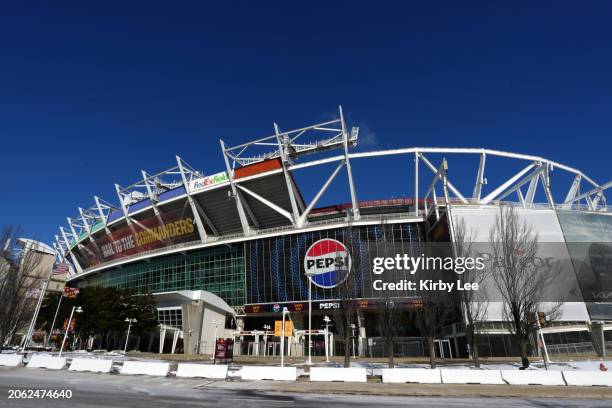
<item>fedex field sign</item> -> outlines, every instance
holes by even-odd
[[[345,245],[338,240],[325,238],[315,242],[308,249],[305,254],[304,263],[305,274],[312,283],[317,286],[326,289],[334,288],[346,280],[351,268],[351,257]]]
[[[221,172],[219,173],[196,179],[191,181],[190,186],[190,190],[193,191],[204,190],[216,185],[223,183],[229,180],[226,172]]]

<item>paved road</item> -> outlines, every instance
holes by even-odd
[[[353,408],[378,406],[391,407],[469,407],[473,408],[497,406],[512,407],[610,407],[610,400],[599,400],[499,398],[451,398],[429,397],[388,397],[380,396],[283,393],[251,390],[246,388],[234,389],[209,387],[207,381],[188,379],[146,377],[140,376],[131,377],[105,374],[88,374],[20,368],[12,369],[0,368],[0,407],[114,407],[151,408],[175,406],[180,407],[227,407],[236,408],[247,407],[251,408],[260,407],[349,407]],[[8,389],[71,389],[73,394],[72,399],[8,399]]]

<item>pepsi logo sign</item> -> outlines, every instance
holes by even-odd
[[[345,245],[334,239],[322,239],[312,244],[306,252],[304,260],[304,267],[306,275],[314,285],[326,289],[335,288],[347,278],[351,268],[351,257]]]

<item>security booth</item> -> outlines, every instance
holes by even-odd
[[[207,354],[214,355],[216,339],[232,337],[233,331],[231,327],[234,316],[234,309],[218,296],[210,292],[201,290],[186,290],[160,293],[153,294],[157,302],[158,318],[160,326],[160,347],[159,352],[163,353],[166,340],[171,341],[172,345],[169,351],[173,354],[178,348],[186,354]]]

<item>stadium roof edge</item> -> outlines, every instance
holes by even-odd
[[[94,196],[95,205],[86,210],[80,208],[78,217],[67,218],[68,228],[61,227],[54,244],[67,256],[76,261],[72,251],[103,229],[107,235],[111,233],[110,227],[120,223],[139,224],[136,215],[152,210],[158,216],[163,207],[179,200],[188,200],[201,241],[213,241],[220,233],[202,206],[214,193],[217,201],[224,191],[236,205],[226,206],[228,211],[235,211],[239,224],[243,236],[247,236],[266,226],[259,223],[258,215],[275,224],[288,224],[299,230],[308,224],[310,212],[342,168],[347,171],[351,200],[350,217],[360,220],[360,209],[351,167],[352,160],[399,155],[414,155],[414,185],[411,191],[415,200],[419,200],[419,167],[425,167],[434,176],[439,169],[427,157],[431,154],[460,155],[477,155],[480,159],[472,192],[459,191],[448,176],[448,189],[462,203],[486,204],[516,194],[523,207],[532,205],[538,184],[543,187],[549,205],[553,208],[585,208],[592,211],[609,211],[604,192],[612,186],[612,180],[600,185],[579,169],[538,156],[484,148],[415,147],[362,152],[349,152],[349,148],[357,145],[358,127],[348,131],[340,106],[338,118],[306,127],[282,132],[275,123],[275,135],[230,147],[219,141],[226,167],[223,172],[205,176],[176,155],[177,166],[153,175],[141,170],[142,180],[125,187],[115,185],[119,205],[114,205]],[[291,172],[329,163],[339,164],[310,203],[304,203]],[[528,165],[483,196],[483,191],[486,181],[486,157],[498,157],[523,161]],[[555,202],[551,189],[559,187],[552,180],[552,169],[560,169],[574,176],[563,201]],[[342,154],[296,163],[299,157],[336,148]],[[258,180],[275,180],[275,193],[262,192]],[[315,142],[301,142],[307,135],[324,135]],[[257,149],[267,149],[263,154],[257,154]],[[283,203],[278,202],[278,193],[283,196]],[[76,262],[76,271],[83,271]]]

